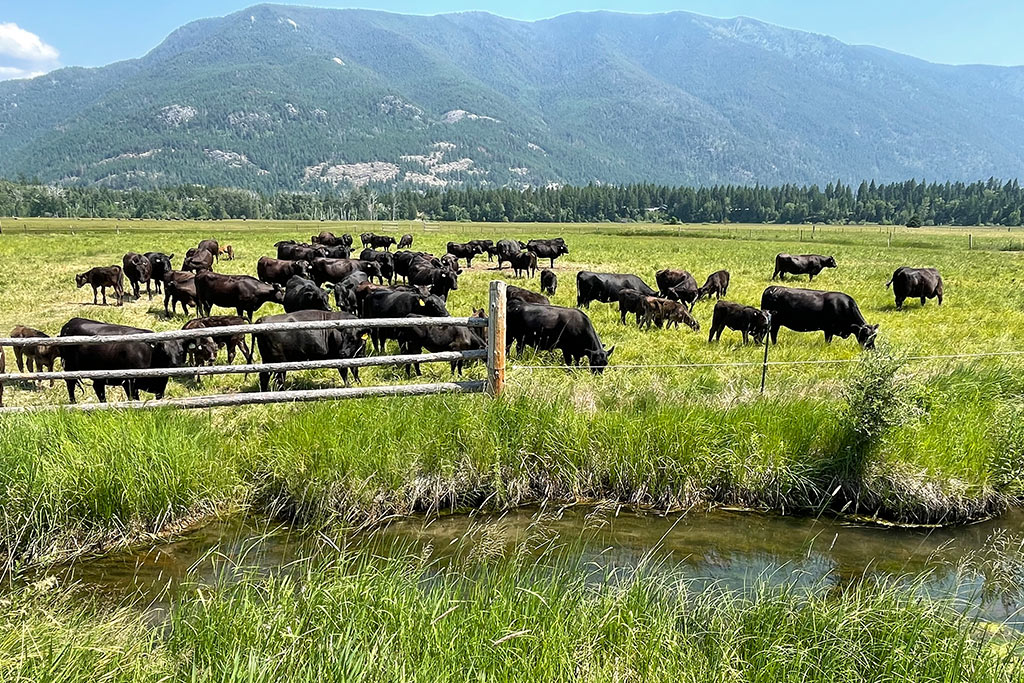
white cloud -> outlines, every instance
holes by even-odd
[[[54,47],[46,43],[37,35],[20,27],[13,22],[0,23],[0,80],[15,78],[31,78],[59,67],[59,51]]]

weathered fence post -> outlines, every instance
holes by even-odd
[[[969,250],[973,250],[973,234],[969,234],[969,242],[968,246]]]
[[[493,397],[499,396],[503,391],[505,380],[506,358],[506,310],[507,306],[506,291],[506,282],[495,280],[490,283],[489,294],[488,329],[487,349],[488,393]]]

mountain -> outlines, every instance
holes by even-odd
[[[127,187],[190,182],[265,189],[314,190],[338,184],[439,186],[650,182],[676,184],[825,182],[835,180],[926,178],[932,180],[1018,176],[1024,159],[1024,68],[937,65],[875,48],[847,45],[827,37],[781,28],[744,18],[722,20],[681,12],[653,15],[577,12],[538,22],[520,22],[478,12],[425,17],[366,11],[260,5],[231,15],[187,23],[144,57],[99,68],[66,68],[32,80],[0,82],[0,175],[37,177],[46,181]]]

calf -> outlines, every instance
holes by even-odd
[[[56,361],[60,355],[59,346],[13,346],[18,371],[23,374],[27,365],[28,373],[37,372],[52,372]],[[20,339],[43,338],[50,338],[47,334],[37,329],[20,325],[13,327],[9,337]],[[51,378],[50,387],[54,382]]]
[[[513,257],[511,264],[516,277],[532,277],[536,274],[537,266],[537,255],[529,251],[523,251]]]
[[[133,291],[133,297],[136,301],[140,295],[141,284],[145,283],[148,297],[151,301],[152,295],[150,281],[152,277],[152,262],[145,256],[137,253],[129,252],[123,256],[123,272],[131,284]]]
[[[805,274],[809,275],[809,281],[813,281],[813,277],[817,275],[825,268],[836,268],[837,264],[833,256],[809,255],[793,255],[781,253],[776,256],[775,269],[772,276],[772,280],[778,278],[784,280],[784,274],[798,275]]]
[[[579,271],[577,275],[577,307],[588,307],[592,301],[599,301],[605,303],[617,302],[621,289],[633,289],[647,296],[652,296],[656,294],[641,278],[632,274],[599,273],[587,271]]]
[[[480,244],[479,241],[462,244],[454,242],[448,242],[446,246],[447,253],[455,257],[457,266],[458,259],[466,259],[467,268],[472,268],[472,259],[478,254],[484,253],[485,247]]]
[[[755,343],[760,343],[768,332],[770,327],[770,318],[766,312],[757,308],[728,301],[720,300],[714,306],[712,322],[708,339],[709,343],[720,340],[722,333],[727,326],[731,330],[741,332],[744,345],[748,343],[749,336],[753,336]]]
[[[63,346],[59,347],[64,369],[69,372],[96,370],[124,370],[180,367],[184,361],[185,345],[180,339],[157,342],[109,342]],[[106,385],[122,385],[131,400],[138,400],[141,391],[154,394],[157,400],[163,398],[168,381],[168,376],[151,378],[103,379],[92,380],[97,398],[102,402],[106,401]],[[150,330],[105,323],[74,317],[63,326],[59,336],[119,336],[146,333]],[[66,380],[69,400],[72,404],[76,402],[75,391],[81,380]]]
[[[330,311],[329,296],[329,290],[322,289],[314,282],[296,274],[286,284],[283,304],[286,314],[302,310],[317,310]]]
[[[236,350],[240,349],[246,362],[250,365],[253,361],[252,351],[246,342],[244,332],[235,334],[217,334],[192,340],[194,344],[186,347],[186,363],[193,366],[214,365],[219,348],[227,347],[227,361],[229,365],[233,363],[236,354]],[[226,327],[246,324],[246,320],[239,316],[228,315],[199,318],[188,321],[182,328],[182,330]]]
[[[943,278],[936,268],[915,268],[903,266],[896,270],[886,287],[892,286],[894,291],[896,308],[901,311],[904,301],[908,298],[919,298],[922,306],[926,304],[926,299],[937,298],[938,306],[942,306],[943,296]]]
[[[771,286],[764,290],[760,307],[769,313],[771,342],[777,343],[778,330],[782,326],[800,332],[823,331],[826,343],[830,343],[835,335],[845,339],[853,334],[864,349],[873,349],[879,326],[867,324],[854,299],[845,293],[822,291]]]
[[[641,328],[648,327],[653,323],[659,329],[663,327],[670,328],[675,327],[677,330],[681,322],[695,331],[699,331],[700,327],[699,323],[691,314],[685,305],[680,302],[658,297],[645,296],[643,300],[643,318],[640,324]]]
[[[270,258],[263,256],[257,261],[257,273],[258,279],[264,282],[284,285],[293,276],[309,277],[311,268],[310,263],[304,260],[295,261]]]
[[[618,291],[618,298],[620,317],[620,323],[624,325],[626,321],[627,314],[631,313],[635,314],[635,319],[638,326],[641,324],[641,318],[644,312],[644,300],[646,295],[634,289],[626,288]]]
[[[178,302],[182,306],[184,315],[189,315],[188,306],[196,304],[195,274],[183,271],[170,271],[165,275],[164,284],[164,300],[165,316],[170,317],[175,312]],[[168,302],[172,304],[168,311]]]
[[[730,281],[730,275],[728,271],[720,270],[709,275],[705,283],[699,289],[697,295],[697,302],[703,298],[710,298],[713,294],[717,300],[726,295]]]
[[[512,302],[508,307],[507,322],[506,352],[514,342],[520,355],[524,347],[531,347],[541,351],[561,351],[565,365],[573,366],[587,359],[591,372],[597,374],[603,372],[614,350],[614,346],[608,349],[604,348],[588,316],[580,310],[555,306]]]
[[[159,252],[148,252],[143,255],[151,262],[151,279],[155,286],[155,290],[158,294],[162,292],[162,283],[164,282],[166,274],[173,270],[172,261],[174,254],[167,255]]]
[[[362,283],[370,281],[368,277],[363,271],[354,271],[334,285],[335,302],[338,308],[343,311],[354,314],[359,314],[359,303],[356,294],[356,287]]]
[[[376,262],[379,266],[381,277],[387,280],[389,284],[393,283],[395,276],[394,254],[386,251],[382,252],[369,249],[364,249],[360,255],[360,260],[367,261]]]
[[[117,305],[121,307],[125,294],[123,288],[123,272],[121,266],[95,267],[83,273],[76,275],[76,284],[79,289],[88,283],[92,287],[94,294],[94,305],[98,305],[97,298],[97,290],[102,291],[103,305],[107,305],[106,294],[106,288],[111,286],[117,299]]]
[[[413,245],[413,235],[408,233],[402,235],[397,245],[396,249],[407,249]]]
[[[365,355],[365,330],[341,329],[336,328],[315,330],[290,330],[270,332],[257,332],[253,335],[263,363],[298,362],[320,360],[334,360],[361,357]],[[342,312],[305,310],[260,318],[256,324],[356,319],[352,314]],[[267,392],[270,388],[271,372],[260,372],[260,389]],[[273,377],[276,387],[283,387],[286,372],[274,372]],[[348,368],[339,368],[339,373],[343,381],[348,385]],[[351,368],[355,381],[359,382],[359,368]]]
[[[474,329],[460,326],[447,326],[443,327],[418,327],[400,328],[397,335],[398,344],[401,354],[419,354],[424,349],[433,353],[484,349],[486,345],[483,338]],[[462,375],[465,360],[450,361],[451,373]],[[422,375],[419,363],[405,364],[406,377],[411,374],[410,365],[414,366],[417,376]],[[408,318],[418,318],[425,317],[413,314]]]
[[[280,285],[264,283],[250,276],[217,274],[211,271],[204,271],[195,276],[197,307],[203,315],[210,316],[213,305],[236,309],[238,316],[245,315],[251,322],[254,311],[260,308],[263,304],[268,302],[283,303],[284,290]]]
[[[219,260],[219,256],[226,256],[228,260],[234,260],[234,253],[233,248],[230,244],[220,248],[217,255]]]
[[[541,271],[540,278],[541,291],[545,294],[552,296],[556,295],[557,285],[558,284],[557,275],[551,270],[545,269]]]

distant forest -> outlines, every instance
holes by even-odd
[[[151,189],[117,190],[96,186],[53,186],[27,182],[0,181],[0,216],[171,219],[407,220],[522,222],[813,223],[871,223],[911,225],[1022,225],[1024,193],[1017,181],[988,180],[971,183],[920,183],[913,180],[889,184],[862,182],[857,188],[838,182],[825,187],[786,185],[776,187],[722,186],[694,188],[641,184],[621,186],[589,185],[581,187],[440,189],[423,191],[407,189],[337,188],[316,193],[288,193],[262,194],[247,190],[189,185]]]

